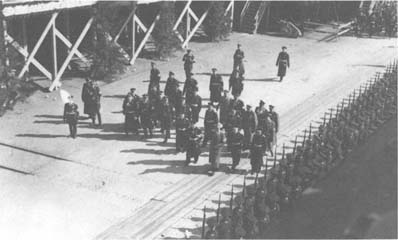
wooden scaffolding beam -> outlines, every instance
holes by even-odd
[[[60,80],[63,74],[70,62],[72,58],[76,53],[78,49],[78,48],[86,35],[92,24],[94,20],[94,19],[93,15],[87,22],[85,26],[70,51],[68,55],[64,61],[62,65],[54,79],[52,84],[49,89],[51,91],[61,86],[61,84]]]

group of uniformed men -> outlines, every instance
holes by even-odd
[[[95,126],[96,119],[98,118],[98,126],[101,127],[102,125],[101,110],[101,98],[102,94],[98,85],[97,81],[93,81],[91,78],[86,78],[86,82],[83,85],[81,97],[84,104],[84,114],[87,114],[92,121],[92,125]],[[68,96],[68,102],[64,106],[64,112],[63,116],[64,122],[68,123],[71,137],[76,139],[77,133],[77,125],[79,117],[78,105],[73,101],[73,95]]]
[[[300,198],[303,191],[325,176],[327,172],[341,162],[347,154],[364,141],[384,122],[396,116],[397,110],[397,63],[393,62],[382,77],[378,76],[363,87],[355,91],[337,107],[336,111],[326,113],[322,123],[317,131],[312,131],[312,127],[305,131],[303,141],[299,143],[295,140],[295,145],[291,153],[285,154],[285,148],[283,148],[282,158],[277,166],[275,157],[272,168],[268,171],[266,163],[264,177],[256,176],[255,183],[246,187],[246,176],[244,181],[242,194],[235,197],[232,189],[230,207],[216,210],[221,216],[214,217],[207,219],[208,228],[205,233],[205,226],[206,218],[203,219],[202,237],[209,239],[240,239],[265,238],[267,229],[270,223],[277,215],[280,210],[294,208],[295,201]]]
[[[160,91],[160,71],[156,68],[156,64],[152,62],[151,67],[148,93],[140,97],[135,92],[135,88],[130,89],[123,102],[123,112],[125,116],[125,131],[127,135],[131,131],[138,135],[139,129],[143,129],[144,137],[153,136],[153,128],[159,126],[164,136],[164,144],[170,137],[171,126],[175,125],[176,133],[176,152],[186,152],[186,166],[193,160],[197,162],[202,149],[210,140],[209,159],[211,166],[210,174],[219,169],[219,160],[225,136],[228,149],[233,156],[232,171],[238,165],[243,150],[249,149],[251,153],[252,172],[258,172],[262,163],[262,159],[265,149],[272,153],[272,145],[275,141],[279,123],[277,114],[271,104],[267,110],[264,102],[260,100],[260,105],[253,111],[251,105],[246,106],[239,97],[243,91],[244,71],[244,53],[239,43],[233,57],[234,61],[233,70],[229,80],[229,88],[225,90],[221,74],[217,74],[217,68],[212,68],[209,87],[210,95],[210,100],[204,119],[204,135],[196,124],[199,120],[199,114],[202,108],[202,99],[198,94],[198,83],[192,72],[195,57],[189,49],[183,57],[184,67],[186,78],[182,91],[173,71],[169,73],[164,90]],[[285,75],[288,63],[288,55],[285,51],[286,47],[284,47],[277,61],[277,65],[285,71],[279,70],[281,78]],[[229,94],[230,89],[233,99]],[[239,133],[242,129],[244,134]]]
[[[276,140],[276,136],[279,126],[278,114],[274,111],[274,106],[270,105],[267,110],[265,102],[261,101],[254,111],[250,105],[246,105],[240,98],[244,84],[244,53],[239,43],[233,57],[233,70],[230,77],[228,89],[224,89],[224,84],[221,75],[217,73],[217,68],[212,68],[209,87],[210,95],[210,100],[204,119],[204,136],[196,124],[199,120],[199,115],[202,108],[202,99],[198,94],[198,83],[192,72],[195,57],[189,49],[183,58],[186,79],[182,90],[174,73],[170,71],[164,90],[160,91],[160,71],[156,68],[156,64],[152,62],[150,71],[148,92],[140,97],[135,93],[136,89],[131,88],[129,93],[125,96],[122,107],[125,118],[124,129],[126,136],[131,132],[139,136],[141,127],[145,138],[153,136],[153,129],[158,126],[164,135],[164,144],[170,137],[170,130],[174,124],[176,132],[176,152],[186,152],[186,166],[190,163],[192,157],[196,163],[202,149],[210,140],[209,159],[211,166],[210,175],[218,170],[221,150],[226,141],[228,150],[232,156],[232,171],[238,165],[243,151],[249,150],[252,169],[252,173],[259,172],[263,163],[264,152],[268,152],[273,156],[272,147]],[[101,126],[100,101],[101,93],[97,83],[87,78],[82,91],[82,99],[84,103],[84,111],[92,120],[94,125],[97,117]],[[76,127],[78,116],[77,105],[71,101],[65,105],[65,119],[70,125],[71,136],[76,138]],[[286,68],[290,65],[289,56],[286,52],[286,47],[282,47],[282,51],[277,58],[278,74],[281,81],[286,72]],[[233,97],[229,96],[231,91]]]

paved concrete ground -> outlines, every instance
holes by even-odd
[[[209,201],[233,181],[240,181],[238,174],[217,173],[212,179],[206,176],[208,154],[204,153],[197,164],[183,168],[184,154],[174,154],[173,143],[161,144],[161,136],[145,141],[132,137],[125,137],[122,130],[123,116],[120,111],[123,97],[130,87],[136,87],[139,95],[146,91],[149,74],[149,60],[138,60],[135,73],[128,74],[121,80],[102,86],[103,98],[103,120],[105,124],[102,129],[91,128],[87,119],[78,125],[78,139],[67,138],[68,130],[61,117],[63,106],[58,93],[38,93],[28,99],[27,103],[17,105],[14,112],[8,113],[0,119],[0,180],[2,187],[0,202],[0,236],[6,236],[10,239],[91,239],[95,237],[108,239],[144,237],[174,236],[177,225],[189,225],[188,216],[197,215],[196,208],[204,202]],[[260,98],[274,105],[281,116],[281,128],[280,141],[286,141],[325,111],[378,71],[397,54],[396,39],[358,39],[346,37],[331,43],[318,43],[315,38],[288,39],[259,35],[233,34],[229,41],[209,44],[201,43],[191,43],[197,62],[194,68],[202,97],[208,99],[209,74],[211,67],[217,67],[222,74],[230,74],[232,66],[232,56],[237,42],[242,43],[246,58],[246,80],[242,100],[257,105]],[[275,59],[282,45],[286,45],[291,56],[291,68],[286,79],[281,83],[272,80],[276,74]],[[183,53],[179,52],[175,58],[168,62],[158,62],[163,81],[172,69],[181,82],[184,76],[181,59]],[[83,80],[78,79],[66,79],[62,87],[73,94],[82,111],[82,104],[79,98]],[[231,159],[223,158],[222,162],[229,163]],[[241,168],[248,166],[245,158]],[[227,86],[228,76],[223,79]],[[144,213],[149,214],[144,222]]]

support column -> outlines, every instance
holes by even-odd
[[[53,67],[52,80],[54,80],[57,75],[58,70],[57,47],[56,40],[57,42],[56,31],[56,21],[54,21],[52,25],[52,29],[51,34],[52,32],[52,43],[53,63]],[[53,17],[54,15],[56,13],[53,13]]]

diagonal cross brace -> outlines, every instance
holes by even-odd
[[[18,76],[18,78],[21,78],[25,73],[27,71],[30,64],[31,63],[40,47],[51,27],[55,22],[56,18],[58,15],[58,13],[54,13],[42,33],[35,46],[32,51],[29,55],[21,71]]]
[[[133,64],[140,53],[152,32],[156,24],[160,17],[160,13],[158,13],[154,20],[152,24],[146,32],[146,33],[139,46],[136,50],[135,53],[132,57],[130,61],[130,64]]]
[[[55,35],[70,49],[72,47],[72,43],[57,29],[55,27]],[[77,50],[75,54],[82,60],[85,62],[88,62],[87,58],[79,51]]]
[[[201,17],[192,30],[186,39],[185,39],[183,44],[182,45],[183,48],[187,47],[187,45],[188,43],[195,33],[206,17],[209,11],[209,9],[206,10],[206,11]]]
[[[51,91],[60,86],[61,85],[60,81],[61,77],[69,64],[74,54],[75,56],[76,52],[82,41],[86,35],[92,24],[94,20],[94,17],[91,17],[86,24],[82,31],[80,35],[71,49],[69,53],[61,67],[58,72],[52,84],[49,89]]]
[[[5,33],[5,38],[6,42],[12,46],[23,56],[27,58],[29,55],[28,51],[17,42],[7,33]],[[52,74],[39,62],[34,58],[33,58],[31,62],[34,66],[44,74],[47,78],[51,80],[52,78]]]

